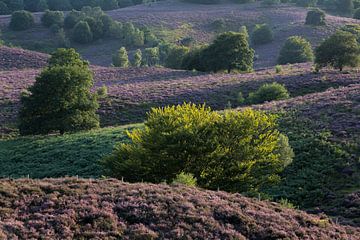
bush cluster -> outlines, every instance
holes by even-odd
[[[274,183],[279,180],[278,174],[291,162],[292,152],[286,137],[281,135],[276,127],[276,116],[270,115],[249,109],[242,111],[226,111],[223,115],[204,106],[198,106],[190,104],[152,109],[145,122],[145,127],[129,132],[130,143],[123,143],[117,146],[112,154],[102,160],[107,175],[133,182],[144,181],[157,183],[165,181],[170,182],[179,179],[179,174],[184,173],[192,174],[197,180],[198,185],[202,187],[238,192],[256,191],[262,186]]]

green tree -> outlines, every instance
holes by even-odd
[[[299,63],[313,61],[314,57],[310,42],[309,42],[305,39],[299,36],[290,36],[286,41],[280,52],[279,58],[278,59],[278,63],[281,64],[288,64]]]
[[[172,47],[166,59],[165,66],[169,68],[177,69],[181,69],[182,67],[182,63],[184,58],[189,51],[189,47],[179,46],[174,45],[176,46]]]
[[[119,67],[126,68],[129,66],[129,62],[127,50],[126,51],[125,47],[121,47],[118,51],[113,57],[113,64],[115,67]]]
[[[31,28],[34,24],[34,19],[33,15],[30,12],[22,10],[21,11],[17,11],[13,12],[9,26],[12,30],[19,31],[25,30]]]
[[[87,22],[83,21],[79,21],[74,27],[72,37],[72,39],[76,42],[83,44],[89,43],[93,41],[93,35],[91,30],[90,27]]]
[[[67,14],[64,20],[64,27],[70,29],[74,27],[84,16],[80,11],[73,10]]]
[[[99,119],[96,113],[99,106],[97,100],[97,95],[90,92],[90,90],[93,85],[93,78],[87,62],[81,60],[80,55],[76,53],[74,49],[58,49],[52,56],[49,61],[49,66],[37,78],[35,84],[28,89],[30,94],[23,95],[21,99],[20,122],[19,130],[22,135],[39,134],[45,134],[56,131],[62,133],[89,129],[94,128],[99,126]]]
[[[102,21],[100,19],[96,19],[92,17],[87,17],[83,20],[87,22],[93,35],[93,40],[97,40],[103,37],[104,35],[103,27],[104,28]]]
[[[246,100],[247,103],[252,104],[258,104],[270,101],[288,99],[290,96],[287,90],[284,85],[274,82],[270,84],[265,84],[260,87],[257,91],[253,92],[251,92]]]
[[[133,63],[132,65],[135,67],[140,67],[142,63],[142,53],[140,49],[138,49],[135,51]]]
[[[157,47],[153,47],[155,48],[146,48],[144,51],[144,61],[145,65],[150,66],[154,66],[158,64],[159,62],[159,48]]]
[[[306,25],[315,25],[313,26],[325,25],[325,12],[317,8],[310,10],[307,13],[306,19],[305,22]]]
[[[320,44],[316,49],[315,54],[315,63],[318,69],[326,66],[330,66],[339,70],[342,71],[345,66],[355,67],[359,65],[360,59],[359,55],[360,51],[359,45],[355,36],[351,33],[342,31],[338,31]]]
[[[152,109],[148,116],[144,127],[128,133],[131,143],[123,143],[115,147],[113,153],[102,161],[108,176],[119,178],[123,177],[127,181],[134,182],[143,180],[158,183],[164,181],[171,182],[182,173],[192,174],[197,180],[200,187],[215,189],[219,187],[223,190],[238,192],[256,191],[262,186],[277,182],[279,178],[279,174],[289,162],[289,157],[280,156],[280,152],[288,154],[289,150],[280,150],[279,147],[290,148],[286,141],[281,140],[281,135],[277,129],[275,116],[248,109],[241,111],[226,111],[223,115],[204,106],[198,106],[190,104]]]
[[[62,26],[64,22],[64,13],[60,11],[53,11],[47,10],[42,16],[41,20],[42,24],[46,27],[49,27],[55,24],[55,25]]]
[[[251,36],[252,43],[255,45],[259,45],[268,43],[273,41],[274,38],[273,33],[270,27],[266,24],[257,24],[254,29]]]
[[[212,71],[217,72],[221,70],[226,70],[230,73],[234,69],[242,71],[248,71],[252,70],[253,66],[254,50],[250,48],[247,40],[247,36],[243,33],[228,32],[220,35],[215,39],[213,43],[203,50],[201,56],[202,60],[207,71]]]

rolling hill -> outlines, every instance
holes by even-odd
[[[237,239],[347,239],[360,239],[360,229],[337,225],[325,216],[315,216],[274,203],[245,198],[238,194],[208,191],[180,186],[144,184],[128,184],[114,179],[100,180],[67,178],[63,179],[27,180],[23,179],[15,180],[0,180],[0,199],[1,203],[0,212],[1,219],[0,226],[0,238],[7,239],[19,238],[24,239],[36,238],[59,239],[77,239],[81,238],[100,239]]]

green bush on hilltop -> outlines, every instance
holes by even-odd
[[[313,61],[314,57],[310,42],[303,38],[299,36],[290,36],[286,41],[280,52],[278,60],[279,65],[280,64],[288,64],[308,62]]]
[[[204,106],[198,106],[191,104],[185,104],[176,106],[161,108],[155,108],[150,111],[145,122],[145,127],[128,133],[131,143],[123,143],[116,146],[113,153],[103,159],[102,163],[107,174],[112,177],[121,178],[129,182],[145,181],[158,183],[163,181],[172,182],[180,174],[184,172],[193,175],[197,180],[199,186],[211,189],[219,189],[235,192],[257,191],[260,187],[278,182],[279,178],[278,174],[291,162],[292,152],[287,142],[277,129],[276,116],[248,109],[241,111],[225,111],[223,115]]]

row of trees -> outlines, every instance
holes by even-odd
[[[26,10],[32,12],[36,12],[48,10],[57,11],[68,11],[74,9],[79,10],[86,6],[91,7],[99,7],[105,11],[129,6],[148,2],[152,2],[154,0],[0,0],[0,14],[10,14],[15,11]]]

